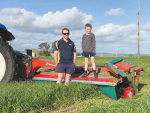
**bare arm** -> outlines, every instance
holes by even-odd
[[[76,52],[73,52],[74,59],[74,63],[76,66]]]
[[[54,51],[54,57],[55,63],[57,66],[58,62],[58,51]]]

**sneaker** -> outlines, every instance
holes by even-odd
[[[94,76],[94,78],[98,78],[98,75],[95,71]]]
[[[84,78],[89,75],[86,73],[85,72],[81,78]]]

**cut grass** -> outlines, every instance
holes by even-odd
[[[141,57],[140,59],[136,58],[124,58],[124,59],[141,67],[143,67],[147,70],[145,72],[141,72],[141,75],[139,83],[139,88],[140,92],[133,98],[129,99],[120,99],[117,101],[108,98],[99,91],[99,87],[94,85],[85,84],[77,83],[71,83],[70,85],[66,86],[63,84],[57,85],[59,84],[49,83],[42,83],[38,84],[31,81],[30,80],[26,81],[14,81],[7,84],[0,84],[0,112],[3,113],[10,113],[33,112],[61,112],[59,113],[67,112],[72,113],[70,112],[75,112],[98,113],[100,112],[105,113],[126,113],[130,112],[137,113],[148,113],[150,109],[150,95],[149,97],[150,89],[150,75],[149,77],[150,69],[150,57]],[[95,57],[96,66],[97,65],[103,65],[107,62],[114,59],[114,57]],[[84,65],[84,58],[80,57],[82,58],[77,58],[77,65]],[[51,57],[42,57],[42,59],[53,61],[55,60]],[[89,60],[89,65],[91,65],[90,58]],[[39,69],[42,70],[46,68],[44,68]]]

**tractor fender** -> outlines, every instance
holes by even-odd
[[[2,38],[2,40],[6,41],[10,41],[15,39],[15,38],[12,34],[12,33],[8,31],[4,25],[0,24],[0,38]]]

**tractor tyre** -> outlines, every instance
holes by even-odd
[[[12,80],[15,73],[15,60],[13,54],[13,52],[9,45],[4,41],[1,40],[0,43],[0,83],[6,83]]]

